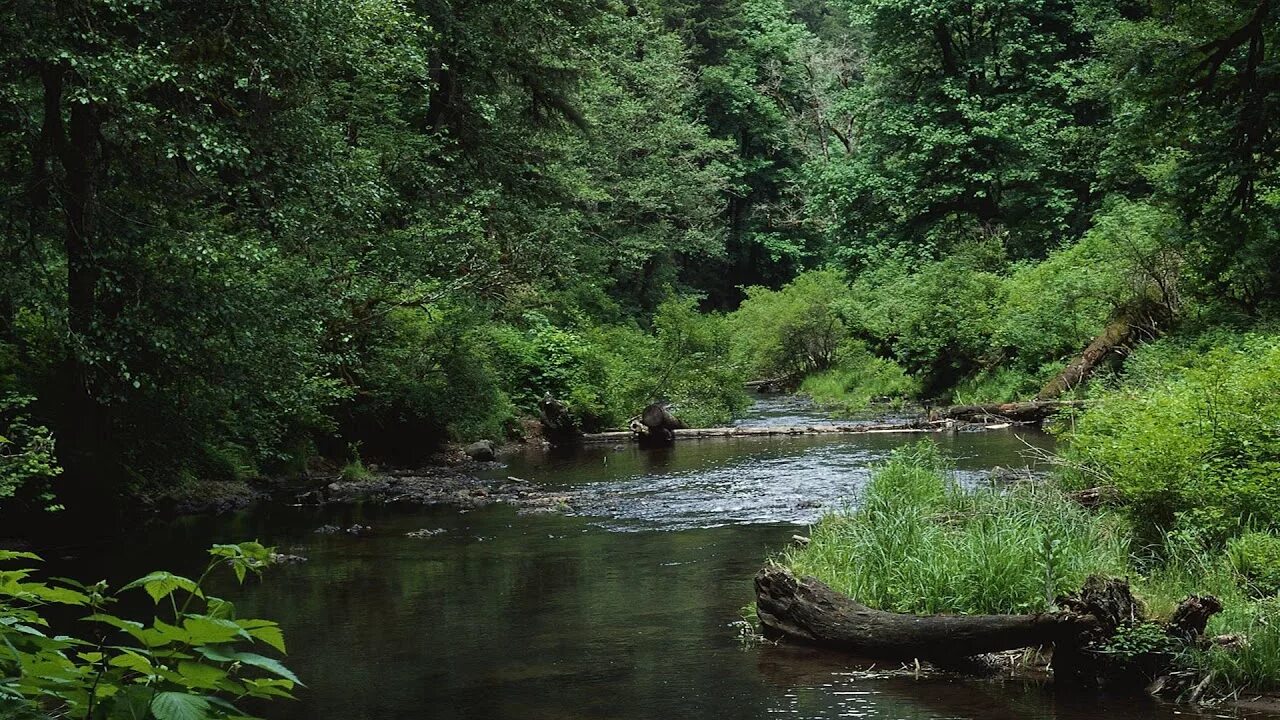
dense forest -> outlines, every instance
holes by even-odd
[[[1280,96],[1280,5],[1269,0],[460,0],[7,0],[0,9],[0,524],[14,535],[47,523],[75,526],[209,505],[258,483],[427,465],[461,442],[539,439],[539,403],[556,398],[577,432],[620,428],[650,403],[665,403],[691,426],[725,425],[748,404],[747,381],[760,380],[844,412],[1049,399],[1075,400],[1050,426],[1059,438],[1051,483],[996,491],[958,487],[934,446],[905,447],[877,470],[860,507],[828,518],[782,559],[859,600],[898,612],[1007,613],[1049,611],[1091,572],[1129,576],[1154,613],[1174,614],[1182,597],[1208,591],[1225,602],[1220,645],[1179,646],[1178,667],[1220,696],[1280,688]],[[280,560],[257,542],[217,546],[200,581],[157,571],[117,590],[148,593],[168,619],[147,627],[100,611],[115,598],[104,583],[27,582],[31,568],[0,572],[0,638],[18,643],[0,689],[33,712],[52,698],[84,717],[238,717],[213,696],[287,697],[297,678],[276,661],[241,646],[285,648],[275,622],[234,619],[234,607],[202,590],[208,573],[229,568],[239,582]],[[47,604],[82,606],[132,644],[116,646],[44,635]],[[1172,653],[1165,630],[1134,621],[1114,631],[1105,652],[1130,659]],[[32,553],[0,549],[2,562],[38,562]]]
[[[1244,508],[1277,507],[1274,483],[1249,480],[1280,462],[1273,421],[1277,342],[1267,319],[1280,292],[1277,14],[1270,0],[1174,1],[633,0],[592,2],[405,0],[179,4],[149,0],[14,1],[4,5],[0,75],[0,190],[5,268],[0,294],[0,497],[11,512],[213,492],[217,483],[300,473],[317,460],[419,463],[443,442],[522,436],[545,393],[564,400],[583,430],[617,427],[652,399],[674,403],[696,425],[724,421],[745,402],[742,380],[778,377],[825,402],[858,408],[874,401],[970,402],[1034,397],[1097,337],[1114,336],[1096,382],[1056,390],[1113,399],[1081,418],[1073,454],[1150,497],[1163,522],[1183,511],[1189,482],[1249,487],[1212,503],[1221,532]],[[1209,432],[1195,403],[1217,393]]]

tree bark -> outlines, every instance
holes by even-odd
[[[949,615],[921,616],[883,612],[866,607],[838,593],[813,577],[797,578],[783,568],[764,568],[755,578],[757,613],[767,636],[784,638],[872,657],[907,659],[915,658],[946,662],[991,652],[1060,643],[1074,643],[1097,627],[1097,620],[1090,615],[1068,612],[1019,615]]]
[[[88,102],[71,102],[66,123],[63,119],[65,69],[46,63],[40,69],[43,92],[42,141],[55,159],[62,171],[59,192],[64,218],[64,249],[67,267],[66,275],[68,344],[65,362],[67,388],[63,462],[73,480],[72,494],[85,496],[79,499],[85,505],[98,503],[98,496],[110,498],[109,483],[100,481],[105,469],[105,424],[101,407],[94,396],[89,367],[84,358],[84,351],[92,336],[97,315],[96,292],[99,272],[94,245],[97,228],[97,197],[100,162],[99,142],[101,119],[97,106]],[[34,161],[44,163],[43,155]]]
[[[1139,329],[1126,313],[1116,317],[1108,324],[1103,333],[1096,337],[1083,352],[1041,390],[1036,399],[1042,401],[1053,400],[1086,381],[1101,362],[1114,353],[1119,352],[1134,340]]]

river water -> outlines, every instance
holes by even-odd
[[[241,614],[278,619],[291,647],[288,663],[307,684],[294,703],[280,702],[258,710],[280,720],[464,719],[855,718],[911,719],[1050,718],[1065,720],[1186,717],[1195,713],[1138,697],[1059,691],[1031,681],[888,677],[844,657],[796,649],[742,644],[731,624],[751,598],[751,578],[767,557],[823,512],[848,501],[868,476],[868,468],[913,436],[887,435],[685,440],[668,450],[641,451],[630,445],[598,447],[560,458],[534,449],[505,458],[499,473],[549,485],[572,499],[575,514],[522,515],[505,505],[463,513],[452,509],[263,507],[236,515],[187,519],[137,534],[112,546],[110,565],[133,570],[189,566],[210,543],[255,538],[310,560],[272,570],[263,582],[217,589],[237,602]],[[1042,435],[1009,431],[944,435],[936,438],[967,481],[982,482],[993,467],[1025,468],[1027,443],[1043,447],[1051,441]],[[747,424],[803,424],[822,420],[812,408],[792,398],[763,398],[740,422]],[[371,537],[317,536],[315,527],[358,523],[374,527]],[[444,531],[425,540],[405,536],[418,528]]]

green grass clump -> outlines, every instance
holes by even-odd
[[[1090,573],[1123,574],[1127,571],[1127,534],[1116,516],[1090,514],[1052,488],[1040,486],[964,488],[955,481],[935,446],[927,441],[898,451],[877,470],[855,508],[829,515],[813,528],[809,547],[787,551],[780,560],[800,575],[812,575],[866,605],[885,610],[910,613],[1017,613],[1047,610],[1057,594],[1077,590]]]
[[[1153,617],[1166,620],[1179,603],[1189,595],[1213,595],[1223,603],[1223,611],[1212,618],[1206,631],[1208,636],[1233,636],[1243,641],[1186,651],[1179,662],[1183,666],[1195,670],[1202,676],[1211,675],[1211,696],[1229,696],[1280,690],[1280,597],[1257,598],[1257,588],[1233,566],[1233,559],[1216,550],[1208,550],[1196,538],[1173,535],[1162,549],[1163,555],[1149,571],[1139,574],[1135,581],[1135,592],[1144,602]]]
[[[799,390],[821,405],[849,411],[864,410],[879,398],[901,401],[918,393],[919,385],[896,362],[874,356],[862,347],[842,348],[839,364],[832,369],[806,376]]]

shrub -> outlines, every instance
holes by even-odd
[[[237,618],[231,602],[208,595],[203,583],[217,569],[229,570],[241,583],[248,573],[259,573],[270,563],[271,551],[256,542],[213,546],[205,573],[196,581],[166,572],[153,572],[112,592],[103,581],[90,586],[64,579],[33,580],[35,554],[0,550],[0,562],[10,565],[25,560],[27,566],[0,571],[0,642],[7,651],[0,654],[0,708],[17,714],[121,720],[150,717],[159,720],[205,720],[247,717],[230,701],[248,698],[289,698],[299,679],[277,660],[254,651],[259,645],[285,652],[284,637],[276,623],[266,620]],[[155,603],[155,615],[146,623],[108,613],[108,608],[124,594],[145,593]],[[84,636],[70,635],[60,624],[55,631],[44,613],[55,606],[81,610]]]
[[[820,404],[839,408],[848,411],[860,410],[880,399],[899,400],[914,396],[918,391],[918,385],[901,367],[892,361],[872,355],[863,344],[856,341],[848,341],[841,347],[835,368],[809,376],[801,383],[800,392],[811,397]]]
[[[1075,422],[1066,454],[1083,471],[1068,474],[1067,480],[1076,484],[1112,483],[1122,492],[1144,542],[1161,542],[1164,531],[1182,527],[1200,532],[1207,543],[1218,545],[1247,527],[1269,530],[1280,527],[1280,429],[1274,421],[1280,414],[1280,336],[1242,335],[1227,343],[1217,337],[1208,351],[1198,341],[1167,340],[1140,348],[1123,386],[1095,389],[1089,410]]]
[[[23,495],[36,496],[47,506],[54,500],[48,483],[62,472],[54,455],[54,438],[48,428],[31,424],[24,410],[34,399],[13,394],[0,396],[0,505],[23,490]]]
[[[409,447],[428,451],[433,441],[502,436],[505,424],[513,415],[511,404],[489,364],[477,318],[465,308],[439,307],[428,312],[417,309],[399,309],[387,315],[384,323],[363,340],[368,346],[361,349],[365,358],[353,371],[359,390],[349,409],[348,441],[361,441],[374,456],[401,454]]]
[[[974,257],[962,254],[910,270],[904,266],[890,265],[856,279],[844,311],[856,334],[869,338],[876,353],[889,356],[920,381],[923,393],[932,396],[943,393],[964,377],[985,364],[984,359],[992,353],[991,339],[1004,291],[1002,277],[986,269],[990,259],[982,259],[981,267],[974,267]]]
[[[730,318],[733,331],[735,359],[757,377],[796,377],[828,369],[835,363],[837,350],[848,336],[848,329],[837,308],[838,302],[848,291],[843,274],[832,270],[814,270],[802,274],[778,291],[756,286],[745,289],[746,298]]]

